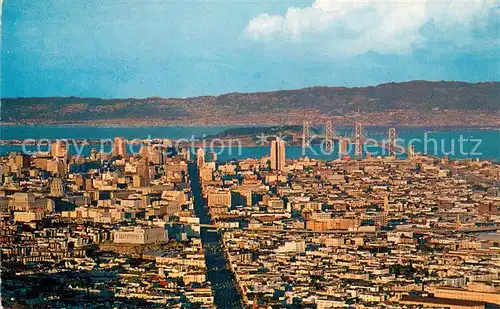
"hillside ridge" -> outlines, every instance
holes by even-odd
[[[103,123],[129,125],[222,124],[297,124],[303,121],[322,121],[328,118],[339,124],[351,124],[357,121],[377,125],[395,124],[406,125],[500,125],[500,82],[485,82],[473,83],[449,81],[434,82],[418,80],[398,83],[394,82],[365,87],[341,87],[317,86],[291,90],[280,90],[264,92],[235,92],[212,96],[203,96],[184,98],[163,98],[159,97],[137,98],[113,98],[109,99],[78,97],[38,97],[2,98],[2,123],[98,124]]]

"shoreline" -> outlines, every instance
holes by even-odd
[[[73,127],[106,128],[145,128],[149,127],[154,128],[204,128],[202,127],[214,128],[218,127],[223,128],[246,128],[269,127],[292,126],[302,126],[302,123],[295,123],[285,124],[281,123],[257,124],[204,124],[200,123],[176,124],[166,124],[162,125],[154,124],[101,124],[79,123],[22,123],[4,122],[0,121],[0,128],[5,127],[58,127],[62,128]],[[363,124],[363,128],[380,128],[380,129],[393,127],[397,129],[400,128],[417,129],[425,130],[430,132],[435,131],[454,131],[462,129],[475,130],[500,130],[500,125],[472,125],[466,124],[431,126],[426,125],[386,124]],[[333,127],[343,129],[348,128],[352,128],[354,124],[350,125],[338,125]],[[309,122],[314,126],[317,124],[313,122]],[[323,125],[322,121],[321,123],[316,123]]]

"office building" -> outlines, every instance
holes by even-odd
[[[197,163],[198,167],[203,167],[203,166],[205,163],[205,153],[204,149],[200,148],[198,148],[196,153],[197,159]]]
[[[68,151],[66,143],[63,141],[58,140],[58,141],[51,143],[50,148],[50,153],[52,157],[62,158],[66,158],[68,154]]]
[[[64,196],[65,192],[64,184],[62,179],[60,178],[54,178],[51,183],[50,188],[50,195],[56,197],[60,197]]]
[[[123,157],[126,153],[126,143],[124,138],[122,137],[115,137],[113,143],[112,156],[117,157],[115,156],[119,156]]]
[[[162,242],[168,239],[166,230],[162,227],[136,227],[132,228],[124,227],[119,230],[114,232],[114,243],[147,244],[157,242]]]
[[[271,142],[271,152],[270,156],[271,162],[271,169],[280,171],[284,169],[285,165],[285,144],[283,140],[278,137],[277,136],[275,140]]]

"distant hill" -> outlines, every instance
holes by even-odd
[[[2,123],[54,123],[111,124],[126,125],[197,124],[299,124],[303,121],[323,121],[330,118],[337,124],[351,124],[356,121],[377,125],[395,124],[420,126],[425,125],[500,125],[500,82],[475,83],[411,81],[400,83],[389,83],[371,87],[315,87],[293,90],[247,93],[232,93],[216,96],[205,96],[181,99],[177,98],[107,99],[70,97],[18,98],[2,98]]]

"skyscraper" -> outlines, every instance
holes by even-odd
[[[14,159],[15,165],[16,165],[18,169],[29,168],[31,165],[31,161],[30,156],[24,155],[21,153],[16,153]]]
[[[191,151],[189,149],[183,148],[182,147],[181,153],[183,160],[188,161],[192,160],[191,159]]]
[[[142,158],[138,161],[137,165],[137,169],[136,171],[139,178],[140,186],[148,186],[150,183],[150,174],[148,161],[146,158]]]
[[[339,155],[347,155],[349,150],[349,140],[345,138],[339,138]]]
[[[51,143],[50,148],[50,152],[52,157],[62,158],[66,158],[68,154],[67,146],[65,142],[60,140],[58,140],[56,141]]]
[[[64,183],[63,182],[61,178],[54,178],[51,183],[50,188],[50,194],[51,196],[60,197],[64,195],[65,193]]]
[[[196,153],[197,159],[197,165],[202,168],[205,162],[205,152],[203,148],[198,148]]]
[[[126,151],[126,146],[125,139],[122,137],[115,137],[113,143],[112,157],[113,156],[119,156],[123,157],[125,155]]]
[[[273,141],[271,141],[271,155],[270,153],[271,161],[271,169],[274,170],[278,170],[280,171],[284,169],[285,165],[285,144],[283,140],[278,137]]]

